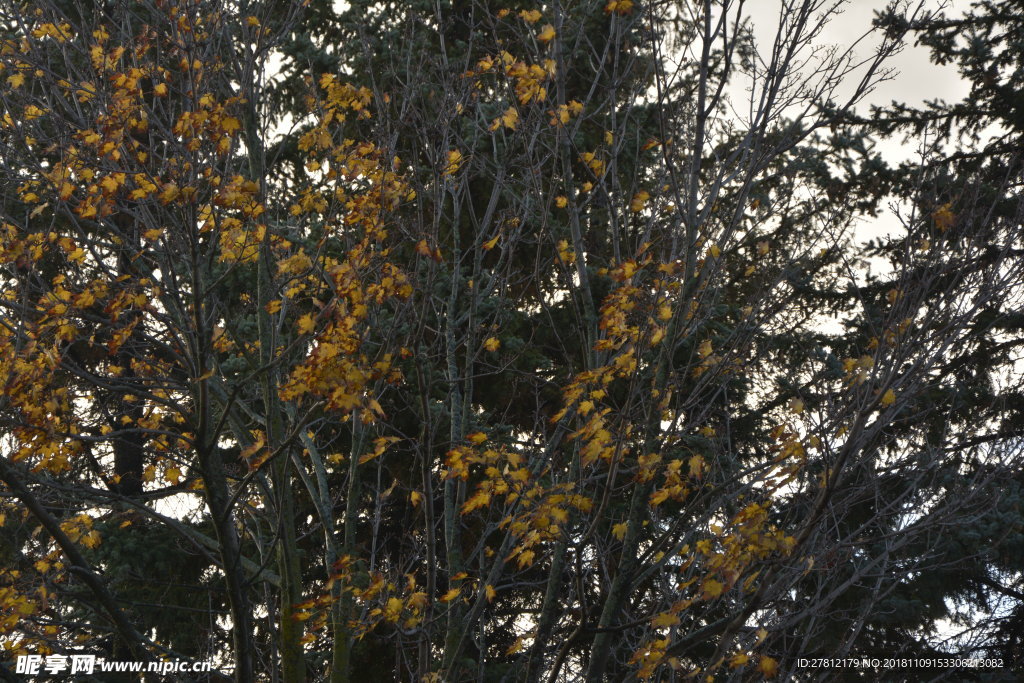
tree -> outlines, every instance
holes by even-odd
[[[907,234],[877,249],[892,260],[891,274],[865,280],[852,226],[904,180],[882,168],[853,112],[907,32],[927,17],[919,6],[896,5],[867,33],[876,43],[867,61],[815,44],[837,6],[810,0],[784,6],[771,49],[758,50],[741,2],[593,2],[525,8],[477,3],[221,3],[112,0],[106,4],[37,3],[34,15],[5,4],[0,95],[4,107],[1,412],[8,434],[0,477],[10,497],[4,525],[3,639],[11,652],[101,651],[114,658],[213,658],[238,680],[612,680],[705,674],[737,678],[788,671],[818,644],[840,654],[927,632],[944,613],[935,601],[892,628],[876,617],[928,590],[928,570],[952,561],[945,529],[968,533],[993,485],[1019,473],[1019,451],[993,421],[1012,417],[1007,400],[971,431],[947,429],[966,408],[952,398],[981,343],[1006,325],[1021,264],[1012,248],[963,223],[965,212],[919,192]],[[923,230],[957,242],[949,258],[916,242]],[[934,171],[920,166],[915,187],[932,189]]]
[[[935,63],[954,65],[972,90],[963,103],[932,102],[918,109],[896,103],[874,111],[870,121],[857,121],[880,135],[901,136],[920,145],[921,158],[893,169],[877,163],[860,182],[888,187],[898,203],[902,231],[868,246],[867,255],[888,262],[888,268],[856,290],[864,311],[847,333],[849,339],[883,339],[877,331],[894,328],[882,319],[885,304],[924,315],[928,326],[907,340],[900,371],[906,375],[921,351],[929,347],[943,356],[933,370],[918,377],[922,388],[888,429],[887,455],[860,495],[865,504],[903,494],[919,512],[909,518],[898,512],[874,530],[876,553],[886,552],[886,562],[906,573],[903,581],[858,581],[854,572],[872,556],[852,542],[834,556],[844,558],[851,586],[825,630],[809,629],[806,617],[793,619],[794,630],[813,636],[824,652],[872,649],[924,657],[955,648],[978,657],[1002,657],[1007,662],[1020,662],[1019,640],[1013,634],[1021,617],[1019,488],[1021,458],[1019,345],[1021,173],[1019,114],[1012,92],[1020,81],[1020,19],[1009,3],[976,3],[962,15],[931,14],[908,23],[920,43],[929,46]],[[897,31],[908,28],[905,18],[884,14],[879,21]],[[846,532],[852,540],[864,532],[851,525]],[[940,618],[949,624],[940,630],[934,626]]]

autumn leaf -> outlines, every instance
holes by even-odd
[[[458,150],[452,150],[447,153],[447,164],[442,173],[447,176],[453,175],[455,173],[460,169],[464,159],[463,154]]]
[[[642,211],[650,197],[650,194],[646,191],[642,190],[634,194],[630,202],[630,210],[635,213],[638,213]]]
[[[465,515],[476,509],[486,506],[490,501],[490,494],[485,491],[478,491],[464,503],[461,509],[461,514]]]
[[[735,653],[729,660],[729,668],[737,668],[741,667],[745,665],[749,662],[749,655],[742,653]]]
[[[624,522],[613,525],[612,530],[612,534],[617,540],[622,541],[625,535],[628,528],[628,522]]]
[[[772,678],[777,675],[778,665],[775,659],[766,655],[762,655],[759,660],[758,665],[758,670],[767,678]]]
[[[545,44],[556,38],[556,32],[554,28],[551,24],[546,24],[538,35],[537,38],[540,42]]]
[[[502,115],[494,119],[490,128],[491,131],[497,130],[501,126],[514,130],[518,124],[519,114],[515,107],[509,107]]]
[[[702,599],[709,600],[719,597],[722,593],[724,589],[724,584],[714,579],[706,579],[702,584]]]
[[[946,232],[948,229],[954,225],[956,217],[952,211],[952,204],[947,203],[938,208],[932,215],[933,220],[937,229],[942,233]]]
[[[494,337],[491,337],[485,340],[483,345],[486,350],[490,352],[495,352],[500,348],[501,344],[500,340]]]
[[[163,204],[167,204],[173,201],[179,197],[181,193],[179,188],[175,182],[169,182],[164,184],[158,196],[159,201]]]
[[[88,548],[93,549],[99,546],[102,540],[98,531],[92,530],[82,536],[80,540],[83,545]]]
[[[309,334],[315,329],[316,324],[314,315],[308,313],[299,318],[296,324],[298,330],[300,334]]]
[[[671,612],[661,612],[651,622],[651,626],[655,628],[665,628],[677,625],[680,623],[680,619],[678,615]]]
[[[888,389],[882,396],[880,400],[880,405],[884,407],[890,406],[894,403],[896,399],[896,395],[892,389]]]

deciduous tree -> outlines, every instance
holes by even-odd
[[[89,5],[36,2],[31,13],[4,4],[1,84],[3,169],[0,413],[7,429],[0,478],[6,488],[0,633],[9,652],[101,651],[114,658],[212,658],[237,680],[605,680],[777,676],[804,654],[858,654],[914,633],[917,653],[939,651],[928,630],[948,612],[934,599],[896,619],[952,563],[1012,593],[1007,576],[949,546],[981,522],[995,529],[988,496],[1021,469],[1008,387],[982,416],[980,386],[1020,380],[1010,356],[978,378],[972,357],[1017,348],[1010,340],[1022,264],[1009,232],[1017,206],[1011,181],[967,198],[962,170],[943,179],[942,164],[889,171],[855,110],[909,30],[927,18],[920,7],[899,4],[865,33],[869,54],[819,44],[836,5],[808,0],[782,6],[773,42],[757,45],[741,1],[647,3],[622,0],[515,7],[501,3],[248,3],[115,0]],[[866,251],[852,240],[854,226],[892,191],[914,207],[900,234]],[[988,530],[979,543],[996,554],[1012,546]],[[865,258],[888,259],[883,275],[867,276]]]

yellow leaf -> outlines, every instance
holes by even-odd
[[[24,73],[15,73],[7,78],[8,83],[15,89],[19,88],[23,85],[25,78]]]
[[[724,584],[714,579],[706,579],[702,585],[702,597],[704,600],[708,600],[719,597],[722,593],[724,588]]]
[[[478,491],[464,503],[461,510],[461,514],[465,515],[478,508],[485,507],[490,501],[490,494],[484,491]]]
[[[689,467],[690,476],[696,478],[701,478],[704,467],[704,459],[699,455],[690,456],[688,463]]]
[[[239,119],[235,117],[224,117],[220,122],[220,127],[223,132],[230,135],[240,130],[241,126],[241,123]]]
[[[566,197],[561,195],[556,197],[555,203],[558,208],[565,208],[568,202]]]
[[[668,498],[669,494],[668,490],[664,489],[660,489],[651,494],[649,502],[652,507],[656,507],[662,503]]]
[[[179,483],[182,474],[180,469],[176,466],[170,466],[165,471],[165,478],[173,484]]]
[[[546,24],[538,35],[537,38],[539,41],[546,44],[555,38],[557,34],[554,28],[551,24]]]
[[[612,527],[612,535],[617,539],[621,541],[624,537],[628,528],[628,522],[623,522],[618,524],[617,524]]]
[[[629,14],[632,10],[633,4],[633,0],[611,0],[605,7],[605,12],[610,13],[614,12],[620,15],[624,15]]]
[[[490,352],[497,351],[500,347],[501,343],[498,339],[494,337],[490,337],[485,341],[483,345],[486,350]]]
[[[463,156],[461,152],[457,150],[450,150],[447,155],[447,165],[442,173],[445,175],[451,175],[457,172],[463,163]]]
[[[386,621],[391,622],[397,622],[403,608],[403,603],[401,599],[396,597],[391,597],[388,600],[384,608],[384,612],[383,614]]]
[[[799,414],[803,412],[805,406],[803,400],[799,398],[794,397],[789,401],[788,406],[791,411],[795,414]]]
[[[315,317],[311,314],[306,314],[299,319],[297,323],[298,330],[302,334],[307,334],[312,332],[315,328]]]
[[[952,210],[952,204],[946,203],[933,213],[932,217],[938,230],[943,233],[947,231],[955,223],[956,217]]]
[[[745,665],[749,660],[749,656],[744,653],[737,653],[731,657],[729,661],[729,668],[737,668]]]
[[[632,197],[630,204],[630,210],[636,213],[641,212],[649,199],[650,195],[647,191],[641,190]]]
[[[896,396],[892,389],[888,389],[883,395],[880,401],[880,403],[883,407],[887,407],[891,405],[895,402]]]
[[[449,590],[445,595],[440,598],[440,602],[445,603],[449,602],[453,600],[459,596],[460,592],[460,588],[454,588]]]
[[[484,443],[488,439],[485,433],[479,432],[475,432],[466,436],[469,442],[475,445],[479,445]]]
[[[496,591],[492,585],[489,584],[485,586],[485,592],[486,598],[488,602],[492,602],[496,596]]]
[[[411,594],[407,601],[407,605],[410,609],[421,610],[428,604],[427,593],[420,591],[418,591]]]
[[[758,665],[758,670],[767,678],[773,678],[777,673],[777,661],[771,657],[766,655],[760,657]]]
[[[487,241],[482,244],[482,249],[486,251],[493,249],[496,245],[498,241],[500,236],[495,236],[495,237]]]
[[[420,492],[414,490],[410,492],[409,497],[410,502],[415,508],[419,505],[422,500],[423,496]]]
[[[511,646],[508,647],[505,653],[507,655],[513,654],[520,651],[523,647],[525,638],[523,637],[518,637]]]
[[[517,126],[519,115],[515,107],[509,107],[504,114],[495,121],[508,128],[514,130]],[[497,128],[499,126],[495,125],[492,130]]]
[[[169,182],[164,184],[158,197],[161,203],[166,204],[171,202],[180,196],[180,190],[176,184],[172,182]]]
[[[664,628],[673,626],[679,624],[680,622],[678,615],[668,612],[662,612],[655,617],[651,622],[652,627],[657,628]]]
[[[537,10],[523,10],[519,12],[519,16],[524,19],[527,23],[534,24],[542,18],[542,13]]]

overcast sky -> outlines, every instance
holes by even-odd
[[[891,61],[890,65],[899,71],[892,80],[882,83],[868,100],[872,104],[885,104],[895,100],[911,104],[918,104],[929,99],[945,99],[951,101],[961,98],[967,91],[966,85],[958,78],[955,68],[950,66],[940,67],[930,62],[928,48],[910,45]],[[821,37],[821,43],[847,46],[870,29],[874,12],[885,4],[884,0],[848,0],[841,15],[830,22]],[[780,0],[754,0],[746,4],[758,36],[770,40],[778,24]],[[860,52],[861,56],[867,56],[870,43],[866,43]],[[928,0],[929,7],[937,7],[940,3],[936,0]]]
[[[873,104],[883,105],[896,101],[918,106],[927,100],[943,99],[949,101],[959,100],[967,94],[968,86],[958,75],[955,67],[934,65],[929,58],[930,54],[927,48],[910,44],[888,63],[895,70],[890,79],[879,84],[862,106]],[[876,10],[886,4],[885,0],[849,0],[845,4],[841,15],[832,19],[820,37],[819,43],[847,47],[869,30]],[[769,49],[777,27],[781,0],[753,0],[746,3],[755,28],[755,34],[762,45]],[[857,239],[864,240],[901,230],[899,220],[892,212],[883,210],[877,218],[863,221],[857,231]],[[916,156],[916,145],[903,143],[898,139],[879,141],[877,149],[891,163],[902,161]],[[867,40],[856,53],[862,57],[867,57],[876,41]],[[929,8],[937,8],[943,0],[927,0]],[[873,264],[877,269],[882,264]]]

